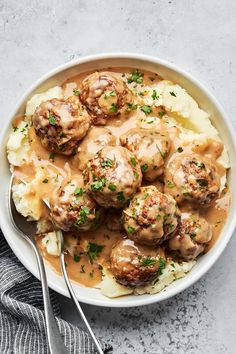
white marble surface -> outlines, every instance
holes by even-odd
[[[189,71],[212,91],[221,102],[232,120],[236,123],[236,76],[233,68],[236,64],[236,2],[232,0],[178,0],[165,1],[121,0],[117,1],[91,0],[75,1],[71,0],[35,1],[0,0],[0,115],[2,123],[16,101],[30,84],[42,74],[59,64],[84,55],[101,52],[116,51],[131,51],[156,55],[175,63]],[[104,309],[91,306],[83,307],[98,337],[113,343],[115,354],[155,354],[159,353],[168,354],[231,354],[235,353],[236,313],[236,279],[235,275],[236,263],[236,237],[233,237],[224,253],[215,265],[202,280],[188,290],[168,301],[154,305],[137,309]],[[80,324],[68,299],[58,296],[62,306],[63,317],[69,321]]]

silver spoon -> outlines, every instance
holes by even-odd
[[[34,251],[37,261],[40,276],[42,287],[43,298],[47,336],[49,349],[51,354],[64,354],[68,353],[64,343],[61,337],[51,305],[45,270],[44,265],[41,254],[37,247],[35,240],[35,236],[37,227],[36,222],[28,222],[16,209],[14,202],[12,198],[12,186],[14,177],[14,173],[11,178],[9,187],[8,196],[8,207],[10,216],[12,223],[19,235],[25,239],[30,245]]]
[[[75,306],[81,317],[90,335],[99,354],[104,354],[104,353],[98,341],[95,336],[89,323],[88,322],[84,313],[77,298],[73,289],[69,278],[67,272],[65,264],[64,253],[64,241],[63,232],[60,230],[55,230],[58,239],[60,243],[60,248],[59,246],[60,252],[60,263],[64,278],[69,294],[73,301]],[[47,199],[43,199],[44,202],[50,210],[50,204],[48,200]]]

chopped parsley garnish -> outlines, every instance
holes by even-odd
[[[49,116],[49,121],[50,125],[54,125],[52,126],[56,125],[56,121],[55,117],[51,114]]]
[[[190,195],[190,193],[188,192],[183,192],[183,194],[185,197],[189,197]]]
[[[95,182],[91,185],[91,190],[94,191],[103,191],[104,188],[106,184],[107,179],[105,178],[103,178]]]
[[[99,256],[98,255],[102,252],[102,251],[104,247],[104,245],[97,245],[99,244],[89,242],[87,248],[87,254],[89,258],[91,264],[93,264],[94,258]]]
[[[152,258],[146,258],[142,260],[140,264],[142,267],[151,266],[156,264],[157,262],[157,260]]]
[[[80,256],[75,254],[74,256],[74,260],[75,262],[79,262],[80,260]]]
[[[181,153],[182,151],[183,153],[183,148],[182,147],[178,147],[177,150],[177,152]]]
[[[59,135],[59,137],[64,138],[62,137],[66,137],[66,134],[64,132],[60,132]]]
[[[145,114],[146,115],[150,115],[148,114],[152,113],[152,108],[148,105],[142,105],[144,106],[140,106],[141,112],[142,110]]]
[[[102,162],[101,165],[103,167],[108,167],[106,166],[111,167],[113,166],[113,161],[110,159],[108,158]]]
[[[139,84],[143,83],[143,74],[138,70],[134,70],[136,71],[133,71],[128,79],[127,78],[128,83],[130,83],[135,82]]]
[[[137,163],[136,159],[134,158],[136,157],[131,157],[130,160],[133,166],[136,167]]]
[[[85,273],[85,265],[81,265],[81,268],[80,273]]]
[[[128,113],[137,109],[138,105],[134,103],[127,103],[128,108],[127,106],[126,111],[127,113],[128,111]]]
[[[55,161],[55,157],[56,157],[55,153],[50,153],[49,155],[49,159],[52,160],[53,163]]]
[[[75,89],[73,91],[74,95],[79,96],[80,95],[80,91]]]
[[[163,152],[163,150],[162,152],[156,143],[156,148],[157,148],[162,158],[165,159],[167,156],[168,152],[166,151]]]
[[[109,107],[109,112],[114,113],[116,113],[118,110],[117,105],[114,103],[113,102],[110,108]]]
[[[167,182],[167,186],[168,188],[172,188],[176,186],[175,185],[172,181],[168,180]]]
[[[125,201],[125,199],[123,191],[119,192],[116,194],[118,202],[119,201]]]
[[[149,195],[149,193],[145,193],[142,198],[142,200],[145,200]]]
[[[108,187],[109,190],[114,191],[116,190],[116,186],[113,184],[109,184]]]
[[[135,171],[134,174],[136,179],[138,180],[139,178],[139,176],[138,172]]]
[[[66,210],[69,212],[74,209],[73,208],[70,204],[69,206],[66,207]]]
[[[162,117],[165,115],[165,111],[159,111],[158,114],[161,118]]]
[[[80,210],[79,215],[76,221],[75,220],[75,225],[79,226],[80,225],[84,224],[87,220],[88,219],[87,216],[88,215],[90,214],[90,211],[88,207],[84,206],[82,206]]]
[[[162,274],[164,269],[166,265],[166,263],[165,258],[164,260],[161,256],[159,259],[159,266],[158,275],[161,275]]]
[[[116,92],[115,91],[111,91],[109,95],[109,96],[114,97],[116,96]]]
[[[159,213],[156,217],[156,220],[160,221],[159,220],[161,219],[161,215]]]
[[[129,234],[136,232],[134,231],[136,230],[132,227],[130,226],[129,225],[127,230]]]
[[[13,132],[16,132],[19,128],[18,127],[14,127],[13,130]]]
[[[173,91],[168,92],[171,93],[169,94],[173,96],[176,97],[176,93]]]
[[[191,240],[192,238],[193,240],[195,236],[196,238],[196,234],[197,233],[194,232],[190,233]]]
[[[143,173],[147,171],[148,167],[148,166],[149,165],[145,164],[141,166],[141,170]]]
[[[101,178],[103,179],[98,180],[91,184],[90,190],[91,189],[93,191],[103,191],[104,188],[106,184],[107,180],[106,178]]]
[[[201,162],[200,163],[198,162],[194,162],[196,166],[200,168],[201,169],[205,169],[205,164]]]
[[[158,96],[156,90],[153,90],[152,97],[153,101],[154,100],[159,98],[159,94]]]
[[[175,264],[173,263],[169,264],[174,268],[175,268]]]
[[[42,182],[46,184],[47,183],[49,182],[48,178],[45,178]]]
[[[77,187],[74,192],[75,195],[78,196],[82,196],[84,191],[83,188]]]
[[[221,222],[221,220],[219,220],[215,223],[215,227],[218,227]]]

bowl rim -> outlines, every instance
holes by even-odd
[[[29,95],[41,84],[51,77],[69,68],[89,62],[94,62],[98,60],[121,59],[130,59],[148,62],[151,64],[161,65],[176,72],[199,88],[203,93],[213,104],[219,112],[222,120],[232,140],[232,146],[236,152],[236,132],[229,118],[221,105],[211,92],[193,76],[184,70],[164,59],[154,56],[130,52],[113,52],[111,53],[104,53],[85,56],[60,65],[44,74],[29,87],[17,101],[14,107],[7,116],[7,117],[0,135],[0,145],[4,144],[4,138],[6,135],[13,118],[19,108]],[[192,275],[186,282],[166,293],[166,295],[158,299],[158,293],[151,295],[147,298],[137,297],[135,301],[131,302],[112,301],[112,299],[103,300],[87,298],[83,296],[77,295],[78,299],[82,302],[93,305],[105,307],[133,307],[146,305],[169,299],[169,298],[174,296],[187,289],[201,278],[214,264],[223,252],[233,234],[236,224],[236,216],[229,223],[227,232],[224,233],[224,237],[221,241],[221,246],[216,249],[214,253],[207,261],[203,267],[199,269],[197,273]],[[39,279],[39,275],[37,269],[30,269],[29,264],[25,261],[24,257],[15,247],[10,237],[7,237],[7,222],[4,222],[4,218],[0,218],[0,225],[6,240],[13,251],[22,264],[27,268],[29,272]],[[69,297],[66,287],[62,289],[60,285],[48,281],[50,288],[63,295]],[[234,214],[236,214],[236,210],[235,208]]]

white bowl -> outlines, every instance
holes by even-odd
[[[223,230],[218,240],[209,252],[198,259],[196,266],[185,277],[174,282],[161,293],[153,295],[129,296],[113,299],[106,298],[101,294],[99,290],[88,288],[78,285],[74,285],[77,296],[79,300],[85,303],[101,306],[116,307],[128,307],[144,305],[164,300],[177,294],[196,282],[201,276],[205,274],[219,257],[230,239],[234,230],[236,223],[236,183],[233,183],[233,178],[236,174],[236,135],[230,122],[222,108],[212,94],[195,79],[190,75],[178,68],[174,65],[161,59],[144,55],[125,53],[116,53],[90,56],[67,63],[53,70],[38,80],[23,96],[19,101],[10,116],[5,119],[6,124],[0,135],[1,186],[0,193],[0,222],[2,230],[10,246],[15,254],[27,269],[39,279],[39,275],[34,255],[27,243],[18,236],[11,224],[7,209],[7,193],[10,176],[9,167],[6,157],[6,152],[5,148],[12,120],[14,116],[24,112],[26,103],[29,97],[36,93],[42,92],[51,87],[62,83],[65,79],[81,72],[115,66],[145,69],[159,73],[163,77],[181,85],[193,96],[202,108],[211,114],[211,118],[214,125],[218,130],[227,147],[230,156],[231,164],[228,180],[232,196],[232,200],[229,215]],[[46,266],[47,275],[49,286],[59,293],[68,296],[68,294],[62,277],[58,276],[53,270]]]

